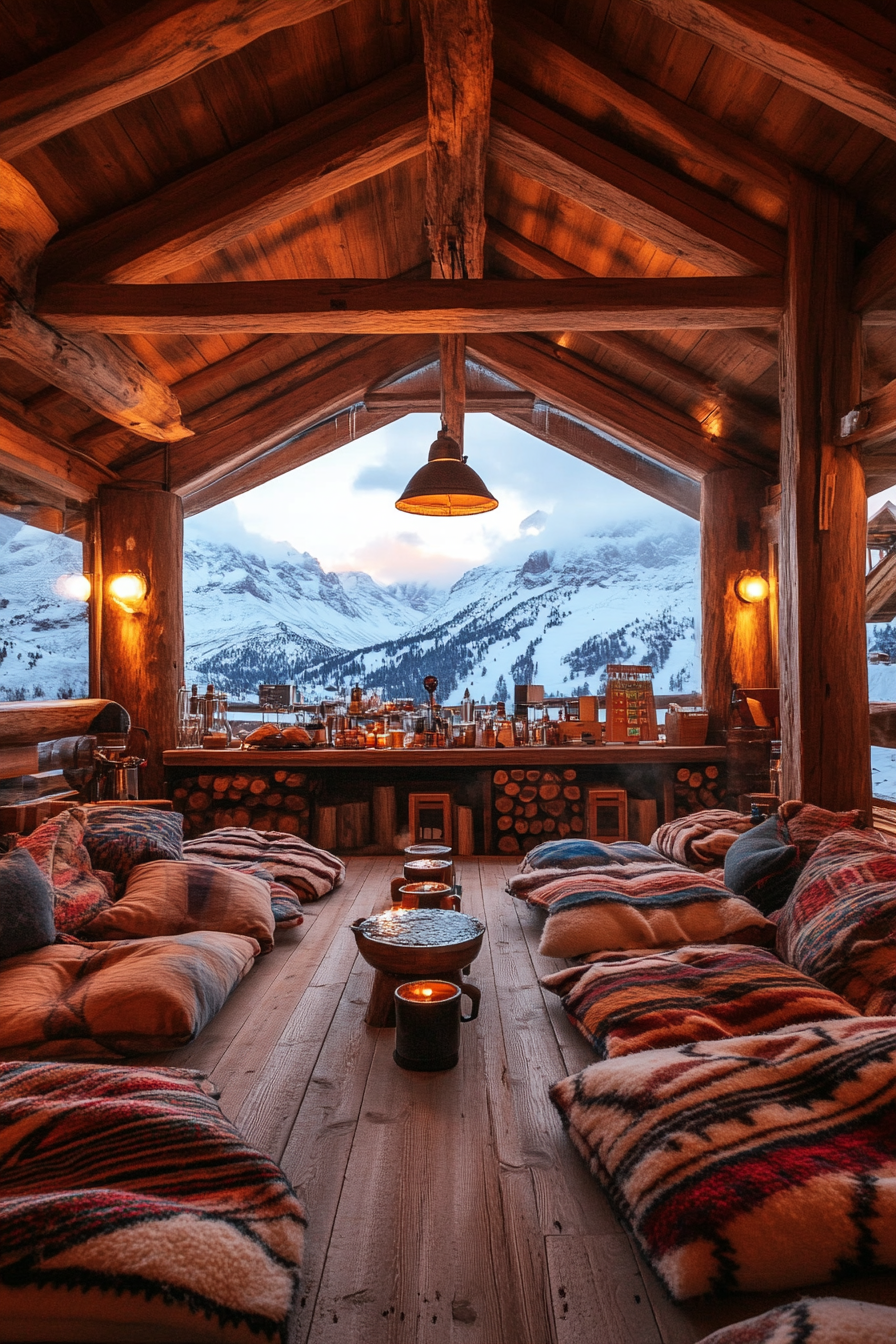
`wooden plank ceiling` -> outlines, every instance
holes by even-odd
[[[459,433],[465,410],[488,410],[694,514],[699,480],[718,468],[751,464],[776,479],[779,436],[777,337],[793,175],[822,177],[855,202],[856,308],[865,318],[864,403],[844,408],[844,437],[863,453],[871,489],[896,482],[896,33],[891,0],[537,0],[148,0],[0,0],[0,186],[6,219],[0,233],[0,508],[71,530],[100,483],[116,480],[163,484],[181,494],[190,513],[217,503],[414,410],[439,409]]]

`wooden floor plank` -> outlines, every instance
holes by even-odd
[[[540,919],[503,889],[513,865],[498,859],[458,859],[464,911],[485,920],[488,932],[469,976],[483,991],[479,1020],[463,1027],[460,1066],[441,1074],[408,1074],[393,1062],[394,1030],[372,1030],[362,1021],[374,973],[358,956],[347,924],[385,904],[398,858],[349,859],[345,886],[316,906],[302,929],[282,936],[193,1046],[169,1055],[166,1061],[211,1069],[227,1110],[250,1140],[280,1159],[309,1211],[302,1299],[292,1344],[693,1344],[712,1330],[800,1294],[735,1295],[674,1305],[614,1216],[602,1191],[569,1143],[547,1094],[552,1082],[593,1062],[593,1053],[538,978],[562,964],[539,956]],[[837,1282],[810,1291],[896,1304],[896,1277],[883,1275]]]
[[[663,1344],[639,1266],[626,1240],[616,1235],[596,1236],[550,1236],[546,1238],[549,1273],[559,1344]]]
[[[300,995],[294,998],[286,1022],[280,1025],[274,1044],[260,1063],[254,1049],[249,1057],[257,1071],[249,1081],[243,1071],[241,1088],[237,1080],[220,1083],[224,1108],[251,1141],[277,1159],[284,1150],[304,1093],[357,957],[356,945],[348,927],[352,920],[382,907],[388,896],[388,871],[382,864],[372,869],[354,890],[352,903],[340,899],[335,927],[331,931],[330,944],[310,974]],[[365,967],[364,980],[372,985],[373,972]]]

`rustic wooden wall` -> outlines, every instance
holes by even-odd
[[[100,488],[97,516],[102,573],[102,613],[99,678],[103,696],[121,703],[131,714],[132,725],[144,726],[150,733],[149,761],[141,784],[144,797],[163,797],[162,752],[176,746],[176,691],[184,677],[183,610],[183,506],[181,498],[164,490],[104,486]],[[140,571],[148,578],[148,594],[140,609],[132,614],[122,610],[109,596],[108,585],[115,573]]]

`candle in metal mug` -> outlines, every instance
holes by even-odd
[[[460,988],[452,983],[434,980],[412,982],[399,986],[395,992],[396,1024],[396,1043],[393,1057],[400,1067],[416,1071],[437,1071],[451,1069],[458,1063],[460,1044]]]

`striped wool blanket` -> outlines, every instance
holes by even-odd
[[[777,948],[782,957],[837,992],[866,1014],[896,1014],[896,845],[875,831],[840,830],[821,842],[803,870],[778,920]]]
[[[889,1019],[852,1018],[734,1039],[643,1052],[597,1063],[555,1085],[550,1093],[572,1140],[634,1234],[652,1266],[676,1300],[726,1290],[760,1291],[796,1288],[827,1281],[848,1271],[896,1267],[896,1025]]]
[[[298,837],[277,831],[259,832],[249,827],[229,827],[215,830],[184,844],[184,858],[204,859],[226,866],[243,867],[248,863],[258,864],[280,882],[291,888],[305,901],[313,901],[327,894],[344,880],[345,865],[334,855]]]
[[[511,894],[548,913],[539,949],[546,956],[569,957],[610,950],[676,947],[692,943],[723,942],[761,943],[773,940],[774,928],[749,902],[732,894],[721,882],[676,864],[651,861],[571,871],[544,870],[516,874],[507,881]]]
[[[718,866],[738,836],[751,828],[750,816],[723,809],[709,809],[675,819],[659,827],[654,833],[650,842],[651,847],[665,857],[681,864],[703,867]]]
[[[693,946],[638,955],[621,952],[598,953],[586,964],[569,967],[542,978],[541,984],[560,996],[565,1012],[602,1059],[649,1049],[756,1034],[806,1022],[859,1016],[858,1011],[814,980],[782,963],[773,953],[757,947],[731,946]]]
[[[699,1344],[893,1344],[896,1339],[896,1308],[879,1304],[832,1297],[828,1298],[806,1298],[722,1328],[705,1337]]]
[[[223,1115],[204,1076],[188,1070],[51,1063],[0,1064],[0,1317],[5,1338],[170,1338],[197,1340],[285,1340],[296,1292],[305,1224],[304,1211],[278,1165],[248,1145]],[[65,1335],[65,1322],[75,1319],[80,1333]],[[103,1323],[105,1333],[88,1333],[95,1322]],[[35,1322],[46,1326],[46,1335],[34,1333]]]

